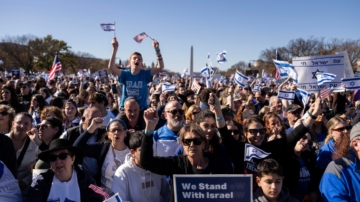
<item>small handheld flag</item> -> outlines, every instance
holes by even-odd
[[[133,38],[136,42],[140,44],[142,41],[144,39],[148,37],[151,39],[152,39],[152,38],[148,36],[145,32],[143,32],[137,35]]]
[[[318,85],[321,85],[327,82],[330,82],[336,78],[336,75],[334,74],[329,73],[325,73],[317,72],[316,74]]]
[[[217,62],[220,64],[226,62],[227,62],[226,57],[227,52],[225,50],[217,54]]]
[[[164,82],[166,83],[162,83],[162,93],[168,92],[175,91],[176,85],[174,84],[170,84],[172,83]]]
[[[295,93],[293,91],[289,91],[279,90],[278,97],[278,99],[282,99],[286,100],[293,101],[295,97]]]
[[[243,87],[245,87],[247,82],[249,81],[249,78],[242,74],[238,71],[237,70],[234,77],[234,81],[239,85]]]
[[[270,155],[272,153],[268,153],[250,144],[245,143],[245,156],[244,161],[251,161],[252,158],[261,159],[263,159]]]
[[[121,200],[119,192],[115,194],[109,198],[102,202],[122,202],[122,200]]]
[[[341,80],[343,84],[344,84],[346,89],[352,89],[350,90],[360,89],[360,77],[356,77],[352,78],[342,78]]]
[[[115,31],[115,23],[102,23],[101,26],[101,28],[105,31]]]
[[[49,72],[49,76],[48,81],[52,80],[53,79],[54,79],[56,73],[60,72],[62,68],[62,66],[57,54],[56,53],[54,60],[51,70]]]
[[[273,60],[276,68],[279,73],[280,73],[280,77],[283,78],[291,77],[295,83],[298,83],[297,79],[298,75],[296,70],[295,69],[293,65],[285,61],[283,61]]]

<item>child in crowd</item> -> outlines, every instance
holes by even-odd
[[[129,142],[130,152],[126,157],[125,163],[118,168],[115,173],[112,186],[112,191],[115,193],[119,192],[122,201],[162,201],[166,202],[170,200],[171,193],[169,185],[165,177],[151,172],[144,169],[140,166],[140,157],[141,145],[143,136],[143,132],[138,131],[131,135]]]
[[[284,177],[282,168],[278,162],[273,159],[265,159],[258,164],[257,168],[258,172],[258,176],[256,177],[256,181],[259,187],[254,193],[253,196],[254,202],[270,202],[277,201],[286,202],[284,201],[291,202],[297,202],[298,200],[290,196],[289,192],[287,188],[282,186]]]

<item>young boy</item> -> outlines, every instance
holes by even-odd
[[[256,177],[256,181],[259,187],[254,193],[253,198],[255,202],[275,202],[279,201],[284,202],[298,202],[298,200],[290,196],[289,192],[287,188],[282,186],[284,177],[283,176],[283,172],[282,168],[278,163],[278,162],[273,159],[266,159],[257,164],[258,176]]]
[[[142,139],[144,134],[140,131],[136,131],[136,132],[132,134],[129,141],[130,153],[126,156],[125,163],[123,164],[116,170],[112,186],[112,191],[115,193],[119,192],[120,194],[121,201],[162,201],[166,202],[170,200],[171,193],[169,184],[164,176],[158,175],[149,171],[143,169],[140,165],[140,156]]]

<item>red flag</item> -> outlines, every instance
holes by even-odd
[[[277,69],[276,67],[274,70],[273,76],[275,77],[273,78],[280,79],[280,74]]]
[[[103,196],[105,201],[107,198],[108,200],[109,196],[106,192],[104,192],[102,188],[92,184],[90,184],[89,187],[91,189],[95,192]]]
[[[59,71],[63,68],[62,67],[60,60],[59,62],[58,55],[55,55],[54,61],[51,69],[49,72],[49,76],[48,81],[52,80],[53,79],[54,79],[56,73],[61,72]]]

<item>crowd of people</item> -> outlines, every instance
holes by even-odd
[[[26,76],[17,78],[0,74],[0,201],[103,201],[117,193],[122,201],[174,201],[173,174],[251,174],[253,178],[253,201],[360,201],[360,123],[360,101],[355,101],[353,91],[331,92],[323,98],[317,93],[311,95],[308,103],[303,103],[296,86],[289,78],[279,85],[272,81],[255,80],[242,88],[229,78],[223,81],[210,81],[211,87],[200,83],[201,89],[193,89],[193,79],[188,75],[182,78],[166,80],[176,85],[175,90],[164,92],[162,84],[153,82],[165,68],[158,41],[152,40],[158,66],[148,69],[143,67],[142,55],[136,51],[129,58],[130,70],[118,69],[115,64],[116,55],[119,45],[115,37],[112,42],[113,49],[108,68],[116,78],[107,83],[102,83],[99,79],[86,77],[70,78],[66,76],[46,80],[40,76],[33,80]],[[293,101],[279,99],[277,95],[280,89],[296,92]],[[262,157],[246,159],[248,146],[268,154]],[[254,84],[261,85],[260,89],[255,90]]]

